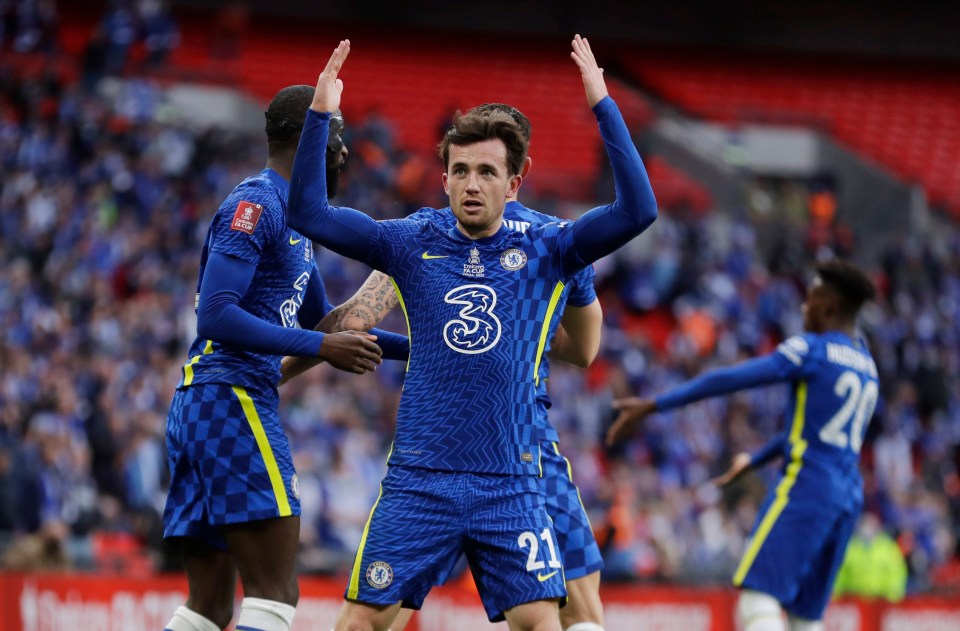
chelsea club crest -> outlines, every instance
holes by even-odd
[[[385,562],[379,561],[375,561],[368,566],[366,573],[366,578],[369,585],[377,589],[383,589],[387,587],[392,583],[393,577],[393,571],[390,565]]]
[[[503,252],[500,257],[500,263],[503,268],[509,271],[516,271],[523,268],[527,262],[527,256],[521,249],[512,248]]]

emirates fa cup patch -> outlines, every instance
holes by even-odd
[[[393,571],[388,563],[380,561],[376,561],[369,565],[366,572],[366,580],[371,587],[378,589],[383,589],[387,587],[392,583],[393,577]]]
[[[231,224],[231,229],[247,233],[252,235],[261,215],[263,209],[262,205],[245,201],[241,201],[238,205]]]

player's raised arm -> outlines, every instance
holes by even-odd
[[[608,94],[603,75],[603,69],[598,66],[588,41],[578,35],[573,39],[571,56],[580,71],[588,103],[594,111],[613,171],[616,195],[616,200],[611,204],[593,209],[575,222],[571,229],[573,244],[563,255],[567,268],[575,269],[609,254],[641,233],[654,222],[657,216],[656,200],[646,171],[619,110]]]
[[[361,212],[350,208],[329,206],[326,184],[326,149],[330,117],[339,107],[343,84],[338,75],[350,50],[349,40],[343,40],[336,48],[319,76],[312,103],[307,113],[293,165],[286,214],[287,224],[317,243],[341,255],[368,263],[375,252],[378,233],[376,221]]]

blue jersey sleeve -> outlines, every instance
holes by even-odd
[[[282,214],[278,212],[266,212],[266,208],[277,205],[279,201],[275,190],[267,188],[255,181],[248,180],[236,188],[222,203],[211,224],[209,237],[210,251],[229,255],[255,265],[259,263],[261,256],[270,243],[282,237],[285,227],[282,222]]]
[[[197,314],[197,328],[198,336],[244,351],[272,355],[315,356],[319,350],[323,339],[323,333],[295,328],[288,328],[268,323],[240,308],[240,302],[249,287],[257,268],[247,261],[213,251],[208,258],[201,283]]]
[[[573,276],[571,283],[571,290],[567,302],[567,306],[578,307],[585,307],[597,300],[597,296],[594,285],[595,273],[592,264],[588,266]]]
[[[407,336],[389,331],[373,328],[368,331],[377,336],[376,342],[380,347],[382,351],[384,359],[406,361],[409,357],[409,340]]]
[[[747,361],[734,366],[709,371],[655,398],[656,408],[661,411],[685,405],[702,399],[768,384],[789,381],[802,378],[809,373],[811,362],[805,362],[801,359],[799,364],[779,351],[769,355]]]
[[[784,448],[787,441],[787,432],[782,432],[773,439],[764,445],[758,450],[752,454],[749,466],[751,468],[758,468],[779,457],[783,456],[785,452]]]
[[[648,175],[619,110],[613,100],[608,95],[593,108],[613,171],[616,196],[616,200],[611,204],[594,208],[569,225],[568,243],[561,243],[564,268],[569,271],[578,269],[611,253],[641,233],[654,222],[657,216],[657,205]]]
[[[379,223],[364,213],[352,208],[330,206],[327,196],[325,168],[327,138],[330,114],[308,110],[292,171],[286,217],[288,225],[317,243],[339,254],[368,264],[377,269],[383,270],[382,253],[387,250],[381,246],[381,232]]]

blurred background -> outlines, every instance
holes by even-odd
[[[0,0],[0,567],[17,571],[64,570],[146,576],[179,568],[159,536],[167,481],[163,420],[196,326],[193,306],[200,249],[210,218],[227,192],[266,162],[262,109],[278,88],[313,82],[338,39],[350,37],[353,50],[342,74],[349,160],[337,202],[383,218],[401,217],[423,205],[445,206],[434,146],[455,110],[495,100],[515,105],[531,119],[533,169],[519,196],[530,207],[569,218],[613,198],[612,176],[568,46],[575,31],[589,37],[652,178],[661,216],[649,231],[595,266],[605,318],[601,355],[589,370],[552,367],[552,417],[607,560],[604,582],[726,586],[776,465],[721,491],[709,482],[738,452],[756,450],[781,429],[786,389],[765,388],[652,417],[637,438],[612,452],[601,445],[613,396],[657,393],[702,371],[770,351],[801,327],[799,306],[814,260],[839,254],[868,268],[881,293],[861,319],[881,374],[882,399],[861,453],[868,521],[858,537],[890,536],[907,564],[907,594],[960,594],[960,378],[960,4],[853,0],[689,2],[417,3],[111,0],[107,1]],[[401,363],[385,363],[375,374],[356,377],[322,367],[282,388],[282,415],[294,449],[303,497],[301,572],[341,577],[351,561],[384,470],[404,368]],[[370,270],[320,250],[318,262],[334,305],[351,296]],[[402,315],[392,314],[384,327],[405,332]]]

